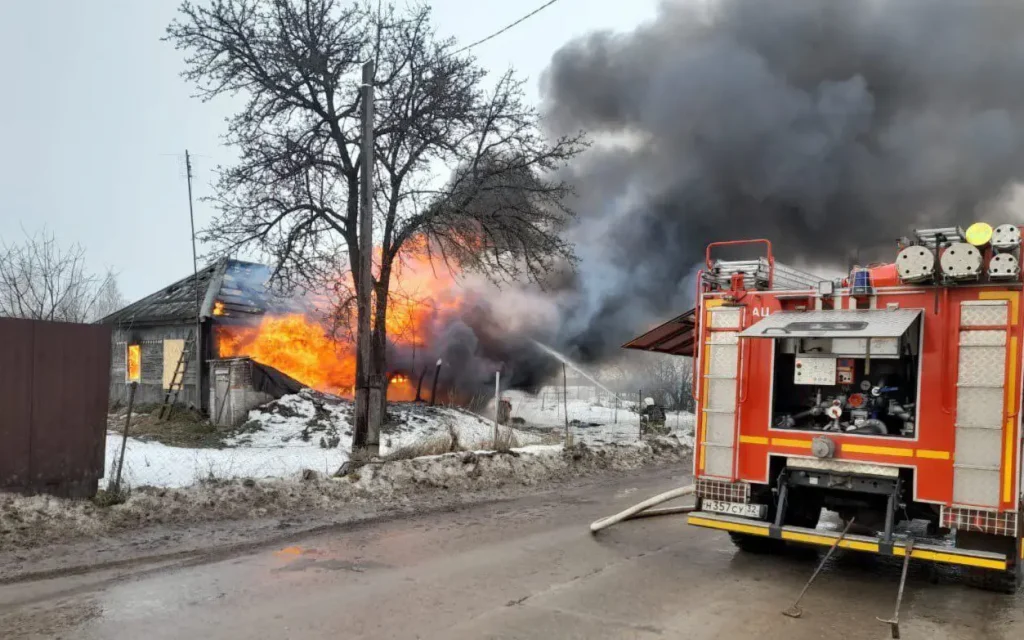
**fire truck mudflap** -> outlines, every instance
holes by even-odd
[[[837,546],[853,551],[904,557],[912,539],[911,559],[958,565],[969,582],[1003,591],[1014,591],[1022,580],[1021,422],[1022,346],[1024,336],[1019,265],[1020,234],[998,227],[995,233],[970,235],[958,228],[920,230],[902,242],[895,264],[853,270],[846,279],[828,280],[777,264],[767,240],[711,244],[698,280],[695,309],[631,341],[625,347],[693,357],[697,420],[693,471],[698,509],[687,517],[691,525],[727,532],[742,551],[770,551],[785,543],[832,546],[842,531],[818,525],[823,509],[855,527]],[[753,260],[712,260],[721,244],[763,244],[765,254]]]

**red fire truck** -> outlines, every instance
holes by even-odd
[[[822,279],[775,262],[768,240],[710,244],[697,286],[696,308],[629,342],[627,348],[693,356],[697,416],[694,470],[698,510],[689,515],[689,524],[727,532],[742,551],[768,552],[790,543],[840,547],[864,552],[905,557],[909,547],[913,559],[961,566],[966,579],[986,588],[1012,592],[1022,580],[1021,455],[1022,317],[1019,227],[976,224],[965,231],[959,228],[925,229],[901,240],[895,263],[853,270],[846,278]],[[838,523],[855,523],[847,534],[818,524],[823,509],[838,514]],[[756,250],[760,257],[747,260],[716,260],[726,244],[729,251]]]

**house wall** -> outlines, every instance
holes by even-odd
[[[141,376],[135,399],[136,404],[162,403],[166,392],[166,382],[164,357],[165,351],[174,351],[167,342],[171,341],[186,340],[190,331],[194,330],[195,324],[124,329],[115,327],[111,341],[110,403],[126,403],[128,399],[128,388],[126,376],[126,356],[128,343],[137,343],[141,345]],[[196,391],[196,368],[194,353],[189,360],[184,379],[184,384],[178,396],[177,404],[200,407],[205,394]],[[177,361],[166,363],[166,368],[173,373]]]

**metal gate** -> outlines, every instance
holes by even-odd
[[[104,450],[109,392],[111,347],[109,326],[50,322],[22,319],[0,318],[0,488],[78,496],[92,495],[104,470]]]

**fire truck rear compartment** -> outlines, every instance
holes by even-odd
[[[902,523],[917,521],[931,535],[943,535],[949,532],[940,530],[940,514],[938,506],[913,500],[914,469],[890,467],[879,470],[880,475],[839,472],[825,468],[817,468],[814,460],[773,455],[771,462],[772,485],[753,485],[751,489],[751,501],[769,504],[768,520],[779,525],[793,525],[814,528],[818,523],[822,508],[835,513],[844,521],[855,519],[857,533],[890,537]],[[786,512],[779,517],[779,508]]]
[[[801,514],[815,513],[814,524],[806,523],[801,526],[813,526],[817,524],[817,514],[823,508],[838,514],[843,521],[855,520],[857,532],[890,536],[901,523],[917,520],[925,521],[928,534],[938,534],[939,511],[936,506],[912,501],[913,469],[900,469],[897,476],[885,477],[837,473],[824,470],[813,470],[787,467],[780,475],[780,481],[788,485],[786,521],[795,521],[788,514],[791,509]]]
[[[775,338],[772,398],[772,427],[779,429],[843,433],[898,438],[912,438],[915,434],[915,404],[918,393],[919,341],[920,318],[899,338],[839,338],[830,336]]]

